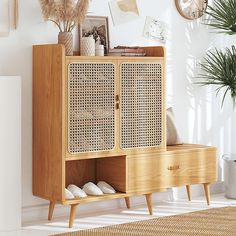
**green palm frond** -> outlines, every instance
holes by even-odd
[[[209,51],[203,61],[200,65],[204,73],[200,74],[198,77],[204,80],[198,84],[207,85],[214,85],[218,86],[216,90],[218,95],[218,93],[221,89],[225,89],[225,92],[222,101],[222,107],[227,93],[230,92],[230,94],[233,100],[233,103],[236,104],[236,50],[235,46],[232,46],[232,49],[228,48],[225,49],[225,51],[220,50],[216,49],[213,51]]]
[[[206,13],[207,14],[213,18],[207,23],[206,24],[214,28],[220,30],[217,32],[221,33],[225,33],[231,35],[236,34],[236,0],[214,0],[214,2],[213,6],[208,6]]]

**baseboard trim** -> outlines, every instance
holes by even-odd
[[[77,211],[78,217],[85,216],[93,214],[98,214],[102,212],[106,209],[106,211],[110,211],[125,208],[125,203],[124,199],[115,199],[117,200],[112,200],[100,202],[97,202],[82,204],[79,206]],[[39,221],[43,221],[47,220],[48,212],[48,205],[40,205],[24,207],[22,209],[22,222],[24,226],[31,222]],[[157,193],[153,194],[153,203],[157,203],[161,201],[167,200],[169,201],[173,200],[173,194],[172,189],[169,189],[165,192]],[[55,207],[54,214],[53,218],[59,218],[69,216],[70,206],[56,205]],[[145,196],[135,196],[131,198],[131,207],[134,207],[146,204]]]

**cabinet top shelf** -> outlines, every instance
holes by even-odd
[[[92,57],[76,56],[78,55],[72,56],[68,56],[65,58],[70,59],[91,59],[99,59],[97,60],[106,59],[116,59],[122,58],[122,60],[125,58],[130,59],[147,58],[164,58],[166,53],[165,52],[165,48],[162,46],[155,46],[147,47],[143,46],[145,47],[139,47],[142,48],[145,50],[146,56],[142,57],[138,57],[120,56],[111,56],[97,57]],[[32,47],[48,47],[48,50],[57,48],[58,50],[62,50],[65,57],[65,49],[64,45],[60,44],[46,44],[44,45],[35,45]]]
[[[138,57],[140,56],[135,57],[127,56],[78,56],[74,55],[76,56],[66,56],[67,61],[87,60],[90,61],[100,61],[105,60],[103,61],[116,60],[120,60],[124,61],[125,60],[129,61],[148,60],[163,59],[164,57],[146,56]]]

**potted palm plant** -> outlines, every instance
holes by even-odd
[[[209,22],[206,24],[217,30],[217,32],[224,33],[231,35],[232,35],[236,34],[236,0],[215,0],[212,7],[209,4],[206,14],[208,14],[211,18]]]
[[[73,55],[73,37],[72,30],[84,20],[89,6],[89,0],[39,0],[43,16],[45,20],[55,23],[59,30],[58,43],[65,45],[66,55]]]
[[[216,92],[217,90],[217,95],[220,90],[225,89],[222,101],[222,107],[227,93],[230,93],[231,97],[235,106],[236,102],[236,50],[235,46],[232,46],[232,48],[227,48],[224,50],[216,49],[213,51],[208,51],[202,63],[200,63],[203,72],[198,76],[204,80],[200,82],[200,84],[205,85],[216,85],[217,87]]]
[[[214,51],[209,51],[201,64],[203,72],[200,76],[203,80],[200,84],[207,85],[217,85],[217,93],[223,89],[224,89],[224,93],[222,101],[222,107],[226,96],[228,92],[230,94],[235,108],[236,100],[236,50],[235,46],[230,47],[232,48],[227,48],[224,50],[215,49]],[[210,16],[210,21],[206,24],[217,30],[218,33],[224,33],[230,35],[236,34],[236,0],[215,0],[213,6],[208,6],[208,9],[206,13]],[[236,154],[226,154],[222,156],[225,161],[224,170],[224,180],[226,193],[226,197],[236,199]]]
[[[236,50],[234,45],[232,48],[227,48],[223,51],[216,48],[214,52],[207,52],[207,54],[203,61],[200,65],[203,69],[203,73],[199,76],[205,80],[199,83],[206,85],[218,85],[217,94],[222,89],[226,89],[223,97],[222,104],[223,105],[226,94],[230,92],[234,105],[236,101]],[[236,34],[236,0],[214,0],[212,6],[208,5],[206,13],[211,18],[205,23],[215,29],[217,33],[224,33],[230,35]]]
[[[236,50],[234,45],[232,48],[227,48],[224,50],[215,49],[215,51],[209,51],[203,61],[200,65],[203,69],[203,73],[199,76],[205,80],[199,83],[206,85],[214,85],[218,86],[217,91],[217,95],[220,90],[225,89],[224,95],[222,101],[222,107],[227,93],[230,93],[233,101],[234,105],[236,104]],[[236,0],[214,0],[212,6],[208,5],[206,13],[211,18],[205,23],[215,29],[217,33],[224,33],[230,35],[236,34]]]

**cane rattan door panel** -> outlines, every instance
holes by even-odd
[[[68,70],[68,151],[72,154],[84,152],[91,152],[112,150],[115,145],[115,109],[114,105],[115,91],[115,66],[111,63],[94,63],[84,62],[82,63],[70,63]]]
[[[158,63],[122,63],[121,66],[121,134],[121,149],[140,148],[159,147],[162,143],[163,136],[162,125],[162,100],[163,96],[162,91],[162,84],[163,72],[162,65]]]

